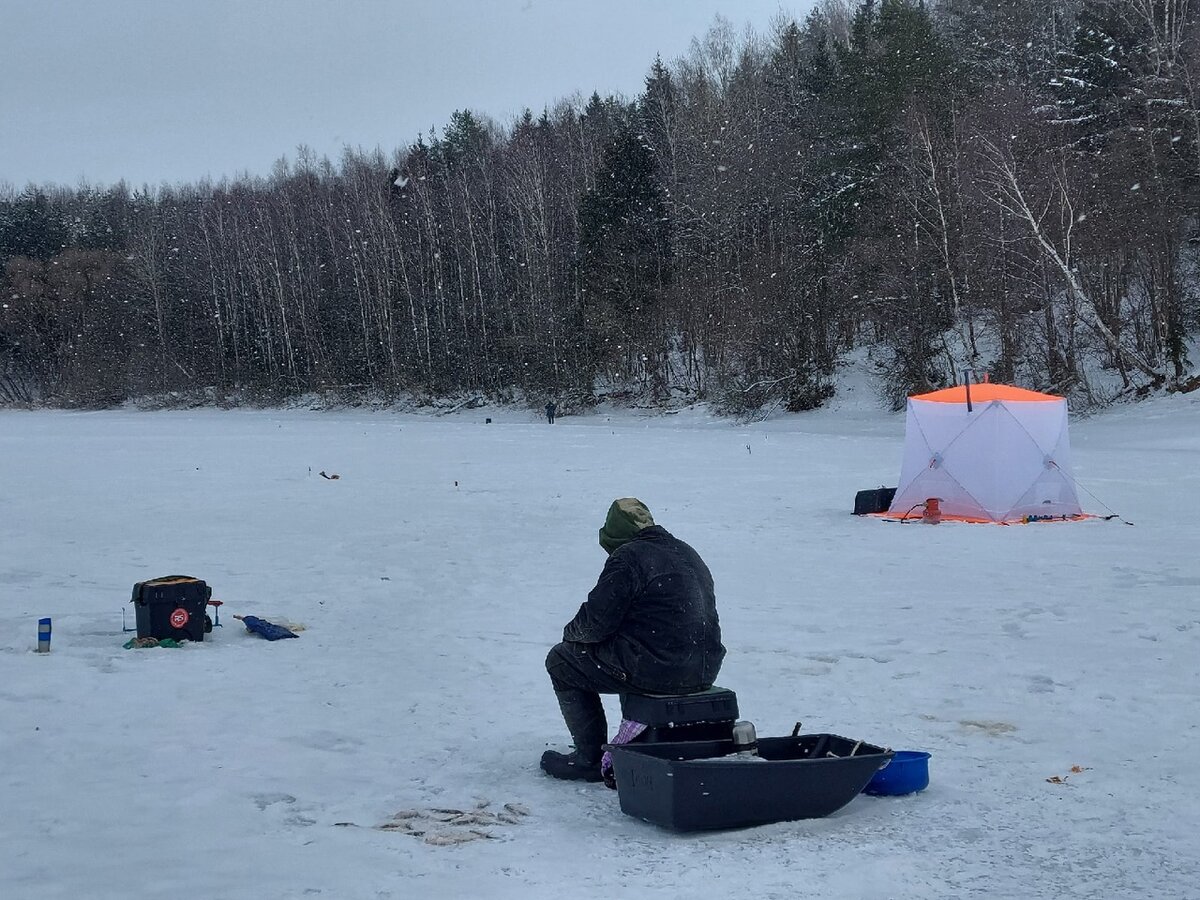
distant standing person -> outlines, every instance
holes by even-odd
[[[546,414],[549,424],[554,424],[556,409],[556,405],[552,400],[546,404],[545,409]]]

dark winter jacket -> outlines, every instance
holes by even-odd
[[[598,663],[612,675],[629,684],[632,690],[648,693],[679,694],[705,690],[713,684],[725,654],[721,641],[712,574],[694,549],[659,526],[649,526],[612,552],[595,587],[573,620],[564,628],[564,640],[589,644]]]

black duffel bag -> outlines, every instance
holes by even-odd
[[[856,493],[853,515],[865,515],[885,512],[889,509],[897,489],[895,488],[882,487],[874,489],[863,490]]]

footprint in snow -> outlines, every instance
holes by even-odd
[[[1029,679],[1030,683],[1028,689],[1029,693],[1052,693],[1055,689],[1055,685],[1053,681],[1050,677],[1042,675],[1033,676]]]
[[[958,723],[963,727],[969,730],[977,730],[982,732],[991,736],[998,736],[1014,732],[1017,730],[1016,726],[1009,723],[994,721],[962,720]]]
[[[253,795],[252,799],[260,811],[264,811],[269,807],[281,803],[290,805],[296,803],[296,798],[291,795],[283,793],[265,793]]]

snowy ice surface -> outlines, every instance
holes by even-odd
[[[1125,407],[1073,424],[1075,470],[1085,508],[1104,513],[1093,494],[1130,521],[997,526],[895,524],[849,516],[855,490],[896,482],[904,419],[862,402],[742,427],[692,411],[653,417],[603,412],[547,424],[519,410],[476,410],[440,417],[362,411],[0,412],[0,896],[7,898],[536,898],[545,897],[1100,898],[1200,896],[1200,782],[1197,675],[1200,652],[1200,402],[1191,394]],[[604,560],[595,533],[611,499],[639,495],[665,526],[698,548],[714,572],[728,656],[721,677],[762,736],[821,731],[932,754],[929,790],[906,798],[858,798],[830,818],[681,836],[621,814],[614,791],[546,779],[536,765],[543,749],[568,743],[542,664],[591,585]],[[184,649],[122,650],[121,614],[135,581],[171,573],[202,576],[224,602],[221,629]],[[520,803],[530,814],[483,829],[493,838],[446,846],[375,826],[484,805],[485,812]],[[246,633],[233,612],[306,626],[299,639],[270,644]],[[37,618],[53,617],[53,651],[35,654]]]

